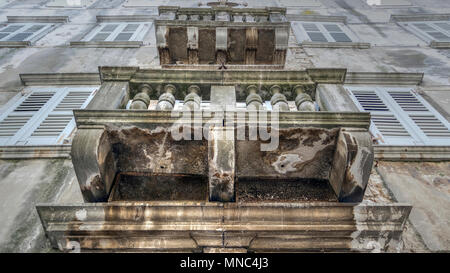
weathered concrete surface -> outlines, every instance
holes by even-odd
[[[124,109],[127,103],[130,98],[129,90],[129,86],[128,82],[107,82],[103,84],[96,92],[95,96],[90,102],[86,109],[99,110],[103,110],[110,109],[108,110],[118,109]]]
[[[396,200],[400,202],[406,202],[412,205],[413,209],[409,218],[411,222],[420,234],[428,248],[433,251],[446,251],[450,250],[450,163],[446,162],[438,163],[378,162],[376,169],[386,185],[394,195]]]
[[[82,202],[82,198],[72,165],[70,160],[0,160],[0,186],[1,190],[0,205],[0,217],[1,221],[0,230],[0,252],[45,252],[52,251],[50,245],[45,237],[44,232],[35,207],[36,203],[46,202],[59,203]]]
[[[393,194],[389,189],[384,181],[374,167],[371,172],[368,184],[362,204],[387,204],[396,202],[395,198]],[[430,252],[430,251],[425,244],[421,236],[416,229],[412,223],[409,218],[404,227],[401,240],[402,247],[399,249],[391,249],[387,251],[394,252],[398,251],[407,253],[414,252]]]

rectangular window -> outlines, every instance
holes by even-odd
[[[25,41],[32,41],[37,38],[43,33],[48,30],[54,25],[50,23],[11,23],[4,25],[0,25],[0,41],[16,42]]]
[[[143,22],[129,23],[124,23],[119,22],[115,23],[101,23],[82,39],[82,41],[90,41],[94,42],[111,41],[119,42],[128,41],[143,41],[145,35],[148,31],[152,23],[151,22],[141,23]]]
[[[307,22],[293,21],[291,24],[296,38],[299,43],[303,43],[304,41],[325,43],[342,42],[346,43],[355,42],[356,39],[353,36],[344,24],[340,23],[328,22]]]
[[[399,22],[399,24],[420,38],[427,42],[433,42],[431,41],[442,42],[450,42],[450,21],[424,21],[420,22]]]
[[[419,95],[409,88],[379,87],[371,87],[345,86],[359,109],[362,111],[370,112],[372,120],[370,130],[373,136],[377,139],[379,144],[392,145],[450,145],[450,125],[447,120],[443,117],[429,104]]]
[[[73,116],[73,110],[85,108],[92,98],[97,87],[67,87],[65,88],[33,88],[30,94],[21,97],[0,115],[0,145],[48,145],[63,144],[65,139],[70,135],[75,127],[75,122]]]

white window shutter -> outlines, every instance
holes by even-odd
[[[334,42],[352,42],[352,41],[349,36],[345,33],[342,27],[335,23],[323,23],[323,26],[328,33],[331,38],[332,38]]]
[[[21,144],[25,143],[24,138],[36,122],[39,122],[48,110],[48,108],[55,100],[56,92],[49,90],[36,90],[30,94],[22,97],[13,105],[0,116],[0,145],[12,145]]]
[[[102,23],[95,28],[90,34],[83,39],[83,41],[138,41],[143,40],[143,35],[149,30],[151,23],[149,22],[142,23],[136,22],[125,23],[119,22],[114,23]]]
[[[0,145],[46,145],[63,144],[65,138],[69,136],[75,127],[73,112],[74,109],[81,109],[87,106],[87,105],[94,95],[94,91],[97,87],[71,87],[69,88],[35,88],[29,95],[21,97],[0,115]]]
[[[371,123],[370,130],[373,136],[377,139],[379,144],[402,145],[411,145],[415,144],[415,140],[408,131],[402,124],[394,112],[392,112],[388,105],[378,93],[376,88],[353,87],[355,88],[348,88],[352,98],[360,110],[372,113],[371,114]]]
[[[75,127],[75,122],[73,116],[73,110],[85,108],[94,95],[94,88],[91,87],[79,88],[70,87],[72,88],[65,88],[64,95],[39,124],[39,125],[30,135],[27,140],[28,145],[59,144],[64,144],[64,140],[69,137]]]
[[[400,22],[400,25],[412,32],[419,37],[424,40],[428,42],[434,41],[441,42],[446,42],[450,41],[450,21],[419,21],[415,22]]]
[[[387,93],[398,106],[398,111],[401,112],[402,118],[410,124],[411,128],[414,128],[422,142],[427,145],[450,145],[450,126],[446,119],[444,118],[429,104],[419,95],[414,93],[410,90],[391,90],[387,89]]]
[[[420,95],[416,94],[409,88],[374,87],[370,88],[366,87],[355,87],[346,87],[350,92],[352,98],[360,110],[370,112],[372,117],[371,131],[374,136],[381,136],[380,144],[397,145],[450,145],[450,126],[446,119],[439,114],[434,108],[423,99]]]
[[[7,27],[0,28],[0,41],[13,41],[17,42],[22,41],[31,41],[48,29],[53,25],[49,23],[13,23],[6,26]]]
[[[295,36],[297,40],[297,42],[301,43],[305,41],[318,42],[322,43],[343,42],[353,42],[352,36],[343,24],[336,23],[332,22],[316,22],[296,21],[292,23],[292,28]]]

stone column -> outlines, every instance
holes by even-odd
[[[272,93],[271,101],[272,109],[276,111],[290,111],[289,107],[288,102],[284,94],[281,93],[281,87],[277,85],[275,85],[270,88],[271,95]]]
[[[156,110],[160,110],[167,111],[173,110],[175,103],[175,98],[173,95],[176,89],[174,85],[169,84],[164,87],[164,93],[160,95],[156,108]]]
[[[131,104],[130,109],[139,109],[143,110],[148,108],[150,101],[150,97],[149,95],[151,94],[152,90],[151,86],[147,84],[142,84],[139,88],[140,92],[135,95]]]
[[[298,110],[299,111],[315,111],[315,107],[314,102],[311,97],[311,96],[306,93],[305,92],[303,87],[299,85],[298,85],[293,88],[294,93],[297,94],[297,95],[295,99],[295,103]]]
[[[262,110],[263,108],[263,101],[260,95],[258,94],[257,93],[258,90],[257,86],[253,85],[251,85],[247,87],[247,89],[248,95],[246,99],[246,106],[247,110]]]
[[[200,88],[196,85],[190,85],[188,89],[188,94],[185,96],[183,108],[186,110],[199,110],[201,106],[201,97],[199,96],[200,92]]]

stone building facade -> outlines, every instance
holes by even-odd
[[[450,247],[450,104],[450,3],[443,1],[394,0],[390,1],[350,0],[282,0],[211,2],[200,1],[88,0],[84,1],[54,0],[0,1],[0,252],[95,251],[185,251],[190,252],[341,251],[402,252],[448,251]],[[181,118],[173,114],[190,112],[192,116],[227,109],[213,126],[180,119],[184,129],[195,135],[198,128],[200,139],[176,141],[170,128]],[[273,151],[260,151],[268,141],[249,139],[255,110],[261,110],[271,125],[275,125],[279,146]],[[241,120],[244,139],[239,139]]]

